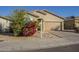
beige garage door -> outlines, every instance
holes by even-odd
[[[62,29],[62,25],[61,22],[43,22],[43,29],[46,33],[47,32],[54,30],[61,30]]]

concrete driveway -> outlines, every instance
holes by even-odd
[[[52,31],[51,34],[52,34],[59,37],[64,38],[69,41],[79,41],[79,33],[71,32],[70,32],[62,31],[64,32],[60,31]]]
[[[14,37],[10,36],[12,37],[8,36],[0,35],[0,40],[4,40],[5,41],[1,41],[0,44],[0,51],[37,51],[42,49],[46,49],[59,47],[72,45],[79,44],[79,34],[70,32],[69,32],[55,31],[54,31],[50,33],[47,33],[43,34],[43,38],[42,39],[38,36],[41,34],[37,34],[37,36],[31,37]],[[50,50],[50,51],[54,51],[52,50],[54,49]],[[63,48],[62,51],[64,51]]]

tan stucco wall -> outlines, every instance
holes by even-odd
[[[6,20],[7,19],[0,18],[0,28],[1,26],[0,30],[4,32],[7,28],[8,30],[10,26],[10,21]]]
[[[64,22],[65,24],[65,29],[73,29],[75,25],[75,21],[73,20],[68,20]]]
[[[41,14],[36,12],[31,12],[34,14],[40,16],[38,17],[43,19],[43,32],[48,32],[52,30],[60,30],[64,30],[64,20],[60,18],[55,16],[48,13],[46,13],[46,15]],[[61,28],[62,25],[62,29]],[[62,21],[62,24],[61,23]]]
[[[65,24],[65,28],[69,29],[72,28],[72,29],[76,27],[79,27],[79,19],[74,19],[76,20],[69,20],[64,22]]]
[[[35,12],[31,12],[34,14],[39,16],[39,18],[41,18],[45,21],[57,21],[61,22],[64,21],[64,20],[60,18],[55,16],[48,13],[46,13],[46,15],[41,14],[34,11]]]
[[[55,22],[51,21],[53,22],[48,21],[47,22],[43,22],[43,31],[45,32],[49,32],[55,30],[64,30],[60,28],[63,28],[61,27],[62,25],[62,23],[58,22]]]
[[[75,27],[79,27],[79,19],[78,19],[76,20],[75,21]]]

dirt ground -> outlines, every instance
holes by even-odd
[[[41,34],[42,33],[38,32],[36,33],[32,36],[26,36],[28,37],[24,36],[14,36],[10,34],[0,34],[0,40],[26,40],[30,39],[28,40],[33,39],[40,39],[41,38]],[[43,33],[43,38],[52,38],[54,36],[49,33]]]

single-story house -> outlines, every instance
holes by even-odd
[[[42,21],[42,31],[45,32],[49,32],[53,30],[64,30],[64,18],[57,15],[46,10],[35,10],[31,12],[26,12],[29,16],[31,20],[37,21],[39,19],[43,20]],[[10,20],[5,17],[0,16],[0,30],[3,32],[10,31],[9,28],[10,30],[10,26],[11,20]]]
[[[8,19],[8,18],[0,16],[0,32],[9,32],[9,28],[10,30],[9,26],[10,27],[11,20]]]
[[[78,16],[76,17],[67,17],[64,23],[65,23],[64,27],[65,25],[65,29],[73,29],[77,27],[79,27],[79,17]]]
[[[36,15],[38,19],[42,19],[43,23],[42,28],[43,32],[49,32],[53,30],[64,30],[64,18],[57,15],[46,10],[35,10],[31,12],[32,14]]]

